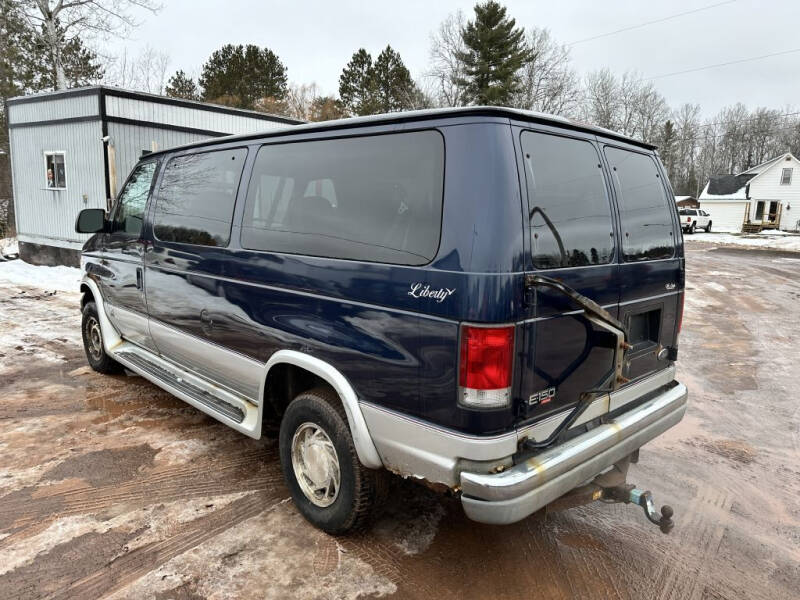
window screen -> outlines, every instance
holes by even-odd
[[[242,246],[250,249],[413,265],[425,264],[433,258],[438,247],[441,223],[444,151],[442,138],[436,131],[405,133],[263,146],[258,152],[249,186],[242,228]]]
[[[154,219],[155,234],[158,240],[210,246],[224,246],[228,244],[236,195],[247,151],[243,148],[178,156],[167,163],[160,186]]]
[[[585,141],[531,132],[523,132],[521,140],[525,161],[530,213],[529,218],[533,264],[540,269],[609,263],[613,255],[613,245],[611,213],[599,157],[593,145]]]
[[[154,160],[137,166],[133,172],[119,196],[118,205],[111,227],[111,233],[119,232],[133,236],[139,236],[142,228],[144,213],[156,166]]]
[[[605,153],[612,170],[616,185],[621,216],[623,241],[622,245],[624,257],[627,261],[652,260],[672,257],[674,250],[672,211],[655,163],[652,158],[646,155],[606,146]]]

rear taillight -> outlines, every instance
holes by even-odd
[[[687,223],[690,223],[691,221],[691,217],[687,217]]]
[[[508,406],[510,402],[514,337],[514,327],[479,327],[463,325],[461,331],[459,371],[459,403],[467,407],[474,408],[499,408]]]

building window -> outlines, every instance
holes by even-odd
[[[45,152],[45,184],[48,189],[66,189],[66,184],[65,157],[65,152]]]
[[[781,185],[791,185],[792,174],[793,168],[784,168],[782,171],[781,181]]]

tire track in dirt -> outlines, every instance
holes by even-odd
[[[709,574],[708,567],[711,561],[715,557],[726,530],[726,526],[722,522],[709,520],[709,516],[730,511],[732,503],[732,495],[721,489],[700,483],[697,488],[697,493],[688,512],[690,516],[687,522],[681,526],[678,546],[682,549],[681,554],[665,557],[652,589],[657,590],[656,600],[693,600],[701,598],[708,582]]]
[[[22,489],[5,496],[0,504],[0,529],[26,528],[42,521],[71,515],[96,513],[121,504],[133,507],[140,507],[157,503],[237,492],[273,489],[283,490],[283,478],[276,465],[273,469],[263,468],[264,465],[275,465],[276,459],[257,450],[208,463],[163,467],[143,476],[118,484],[95,487],[87,484],[82,480],[66,480],[55,484]],[[260,469],[253,469],[254,465],[262,465]]]
[[[47,597],[53,600],[72,598],[99,598],[123,588],[172,559],[211,539],[226,530],[267,510],[281,501],[280,495],[258,492],[237,500],[208,515],[186,523],[170,533],[169,537],[143,545],[127,553],[124,544],[133,539],[141,530],[125,535],[112,531],[96,537],[112,542],[100,545],[90,544],[95,556],[79,559],[83,561],[89,560],[92,564],[84,566],[84,571],[89,571],[76,579],[70,579],[69,572],[63,574],[48,568],[52,563],[51,554],[55,554],[57,549],[39,557],[31,564],[22,569],[16,576],[24,575],[28,571],[49,575]],[[93,533],[73,540],[64,545],[73,545],[72,553],[80,556],[82,546],[95,539]],[[39,597],[35,583],[31,582],[24,590],[22,597]],[[53,582],[52,577],[60,575],[62,580]]]

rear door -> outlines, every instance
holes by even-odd
[[[617,316],[620,288],[614,210],[600,152],[593,138],[571,137],[541,132],[522,131],[520,139],[528,201],[527,227],[529,236],[531,273],[556,279],[605,307],[613,316]],[[520,326],[518,344],[521,372],[518,378],[524,417],[539,419],[578,403],[581,393],[597,388],[606,381],[613,367],[613,347],[609,347],[609,334],[585,318],[581,308],[561,293],[544,287],[528,290],[527,320]]]
[[[607,145],[603,150],[610,168],[620,217],[621,249],[620,282],[621,291],[619,320],[626,325],[633,348],[627,352],[623,374],[630,379],[636,379],[669,365],[667,357],[674,354],[670,349],[675,346],[679,301],[683,286],[683,262],[678,241],[680,235],[675,222],[674,201],[654,156],[645,152]],[[668,352],[659,359],[659,352],[666,348]]]

